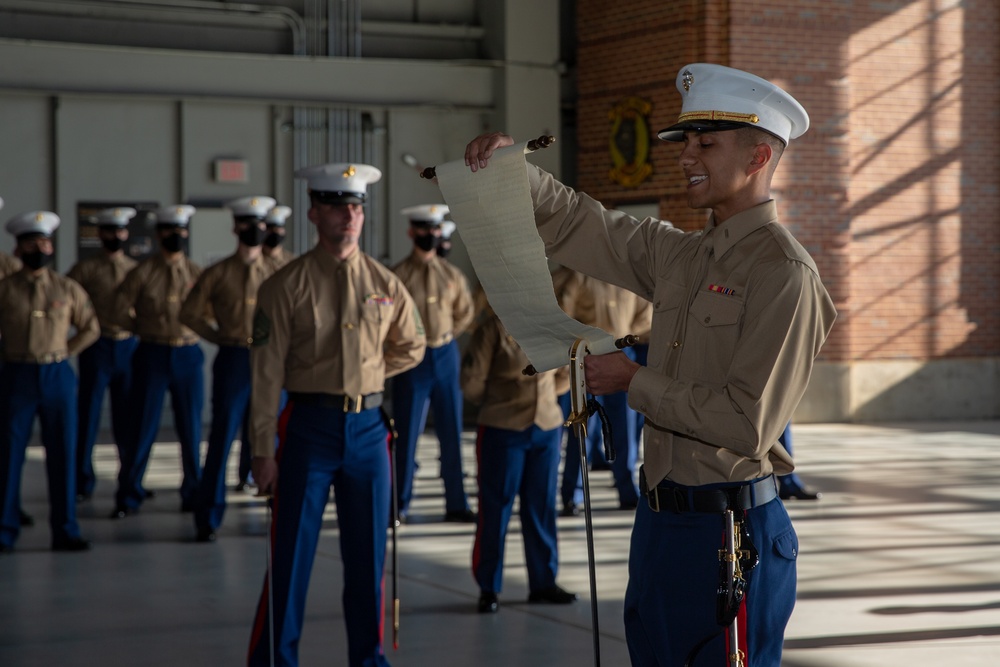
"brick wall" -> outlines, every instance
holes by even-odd
[[[677,71],[691,61],[715,62],[755,72],[790,90],[811,114],[811,129],[786,151],[772,187],[783,221],[813,255],[841,314],[822,355],[826,361],[1000,357],[1000,47],[1000,8],[995,0],[942,1],[829,2],[794,0],[762,2],[649,0],[627,3],[581,0],[577,3],[578,49],[578,187],[610,205],[658,201],[662,216],[687,229],[699,228],[706,212],[687,210],[676,147],[653,138],[651,151],[652,177],[633,189],[610,181],[609,110],[627,96],[637,95],[652,102],[651,129],[654,133],[675,121],[680,103],[674,84]]]

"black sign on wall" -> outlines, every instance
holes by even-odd
[[[152,255],[157,249],[154,228],[147,223],[159,206],[159,202],[149,201],[140,202],[132,201],[79,201],[77,205],[78,253],[77,257],[79,261],[101,252],[101,242],[98,235],[98,227],[96,223],[96,214],[101,210],[118,207],[130,207],[136,209],[137,213],[128,223],[129,238],[124,247],[125,254],[139,261]]]

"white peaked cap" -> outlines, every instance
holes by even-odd
[[[175,225],[184,227],[188,226],[190,219],[196,211],[196,207],[189,205],[172,205],[159,208],[155,213],[153,224]]]
[[[439,225],[444,221],[444,217],[450,212],[449,206],[442,204],[429,204],[408,207],[401,210],[401,214],[407,217],[411,223],[433,226]]]
[[[40,234],[48,237],[60,225],[60,219],[57,214],[47,211],[32,211],[21,214],[10,219],[6,224],[6,230],[15,237],[30,234]]]
[[[96,224],[104,226],[112,226],[124,227],[128,225],[129,220],[133,218],[137,213],[136,209],[129,207],[116,207],[99,210],[95,216]]]
[[[333,204],[364,203],[367,198],[367,186],[381,180],[381,171],[373,166],[364,164],[334,163],[301,168],[294,173],[296,177],[306,180],[310,191],[325,203]]]
[[[275,207],[276,201],[274,198],[267,196],[248,196],[229,201],[225,207],[230,209],[235,217],[254,217],[263,219],[271,209]]]
[[[284,226],[288,217],[292,214],[292,210],[289,206],[279,205],[273,207],[267,214],[265,220],[266,224],[280,226]]]
[[[789,94],[774,84],[748,72],[715,64],[695,63],[681,68],[676,79],[676,86],[682,97],[682,109],[677,123],[658,133],[659,138],[670,141],[682,141],[685,131],[706,132],[728,130],[746,126],[758,128],[778,137],[787,145],[788,141],[802,135],[809,128],[809,116],[803,107]]]

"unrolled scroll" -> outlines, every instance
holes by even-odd
[[[569,362],[570,347],[578,339],[585,339],[589,352],[602,355],[617,349],[612,335],[600,329],[582,324],[567,315],[557,304],[542,241],[536,230],[524,155],[529,151],[526,142],[496,150],[487,168],[474,172],[460,160],[436,166],[438,184],[491,305],[508,331],[524,351],[535,370],[540,372],[564,366]]]

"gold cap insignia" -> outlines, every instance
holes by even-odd
[[[40,212],[35,214],[35,220],[36,222],[40,222],[44,219],[44,215]]]
[[[350,165],[347,170],[343,172],[343,178],[349,178],[355,176],[356,172],[355,166]]]
[[[685,91],[689,91],[694,82],[694,77],[693,73],[686,68],[682,74],[682,84]]]

